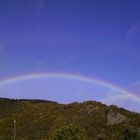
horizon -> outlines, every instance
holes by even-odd
[[[87,100],[91,100],[99,102],[101,102],[107,105],[111,105],[113,104],[122,107],[131,111],[140,112],[139,106],[140,104],[140,98],[133,93],[130,92],[122,88],[105,81],[100,80],[96,78],[90,77],[88,77],[81,75],[61,73],[34,73],[32,74],[27,74],[10,78],[8,79],[1,80],[0,83],[1,97],[7,98],[22,99],[31,99],[48,100],[56,102],[63,104],[65,104],[73,102],[83,102]],[[11,95],[11,91],[16,93],[12,94]],[[129,104],[129,103],[133,103],[134,104]]]
[[[140,9],[139,7],[140,1],[125,0],[121,1],[114,1],[110,0],[106,1],[96,0],[67,0],[69,1],[61,0],[59,1],[55,0],[5,0],[0,2],[0,15],[1,19],[0,26],[0,97],[35,98],[52,99],[63,102],[79,101],[81,100],[88,99],[102,101],[107,104],[115,104],[130,110],[140,112],[140,101],[135,98],[140,98],[140,38]],[[62,77],[46,78],[39,78],[20,80],[3,85],[1,81],[8,79],[29,74],[39,74],[41,73],[58,73],[62,74]],[[99,80],[100,85],[96,83],[91,84],[85,81],[67,78],[63,77],[67,73],[71,75],[87,77],[91,78],[94,81]],[[128,94],[121,94],[125,92]],[[105,87],[104,85],[109,85]]]

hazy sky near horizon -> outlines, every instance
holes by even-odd
[[[62,73],[76,73],[88,76],[94,77],[94,76],[105,81],[110,81],[110,82],[120,86],[126,88],[140,96],[140,7],[139,9],[140,1],[138,0],[66,0],[1,0],[0,3],[0,79],[22,75],[26,73],[39,73],[43,72]]]

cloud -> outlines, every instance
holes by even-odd
[[[46,64],[45,61],[42,61],[38,60],[37,63],[37,65],[41,66]]]
[[[127,31],[126,34],[128,35],[135,34],[140,31],[138,27],[135,25],[131,25]]]
[[[140,80],[135,81],[134,83],[130,84],[131,89],[132,88],[136,88],[134,87],[140,86]]]
[[[29,0],[30,4],[34,7],[35,7],[36,11],[40,13],[44,8],[45,2],[45,0]]]
[[[43,0],[38,0],[38,4],[37,9],[42,10],[44,7],[45,1]]]
[[[120,93],[118,91],[118,94],[115,90],[113,93],[112,89],[110,93],[108,92],[106,99],[103,99],[102,102],[108,105],[116,105],[123,108],[127,109],[131,111],[140,112],[140,107],[139,109],[140,104],[140,100],[133,97],[133,95],[131,95]]]
[[[128,88],[129,88],[129,90],[138,95],[140,95],[140,80],[138,80],[136,81],[131,84],[130,84]]]

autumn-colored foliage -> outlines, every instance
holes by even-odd
[[[12,121],[16,120],[16,139],[19,140],[50,140],[48,139],[55,140],[63,139],[72,140],[139,140],[140,126],[140,114],[128,111],[122,108],[119,108],[115,106],[107,106],[101,103],[93,101],[88,101],[81,103],[77,103],[77,102],[65,105],[56,103],[56,102],[36,100],[20,100],[0,99],[0,140],[12,140],[13,138],[14,122]],[[111,122],[109,123],[108,119],[112,119]],[[123,119],[119,122],[118,119]]]

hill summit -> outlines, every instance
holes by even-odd
[[[93,101],[87,101],[80,103],[76,102],[68,104],[59,104],[56,102],[47,101],[39,100],[16,100],[10,99],[0,98],[0,140],[12,140],[14,137],[14,133],[17,140],[140,140],[140,114],[133,112],[131,112],[113,105],[107,106],[99,102]]]

